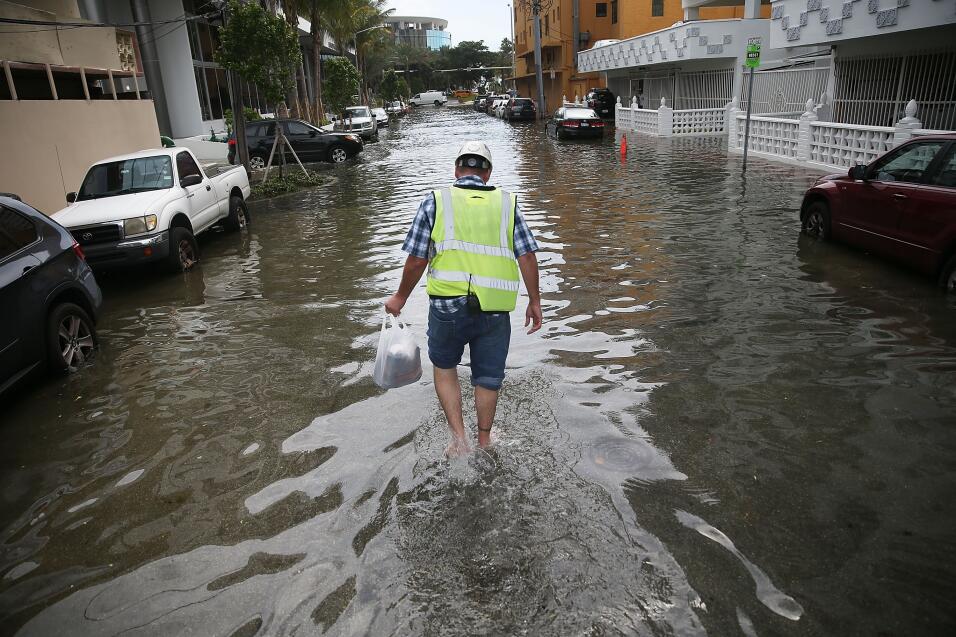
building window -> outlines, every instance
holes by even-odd
[[[613,0],[610,2],[611,16],[611,23],[615,25],[618,21],[618,0]]]
[[[544,27],[545,35],[548,35],[549,33],[550,15],[546,14],[545,16]]]
[[[599,2],[595,4],[596,12],[596,17],[607,17],[607,2]]]
[[[664,15],[664,0],[652,0],[652,16],[659,17]]]

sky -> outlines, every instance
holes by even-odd
[[[389,0],[387,7],[395,9],[392,15],[421,16],[445,19],[449,23],[447,29],[452,35],[452,46],[467,40],[483,40],[490,50],[498,50],[502,38],[511,38],[511,27],[507,0]]]

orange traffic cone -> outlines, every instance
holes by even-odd
[[[622,133],[622,136],[620,150],[622,157],[626,155],[627,151],[627,142],[626,133]]]

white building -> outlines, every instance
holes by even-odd
[[[605,72],[608,86],[624,100],[617,110],[618,128],[657,135],[728,135],[728,148],[735,153],[743,150],[743,110],[749,98],[750,78],[745,66],[748,40],[759,37],[762,45],[760,68],[754,73],[750,151],[770,157],[834,168],[866,162],[912,136],[938,130],[956,130],[956,2],[952,0],[778,0],[770,5],[770,19],[760,19],[757,0],[747,0],[744,20],[696,20],[698,7],[732,4],[734,0],[683,0],[685,20],[672,27],[578,54],[581,70]]]

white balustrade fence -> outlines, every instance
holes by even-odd
[[[860,125],[819,121],[813,101],[808,99],[805,112],[797,119],[760,116],[752,116],[748,146],[749,152],[766,157],[807,164],[825,168],[847,168],[861,164],[867,164],[887,151],[916,136],[938,134],[946,131],[925,130],[916,116],[917,104],[912,100],[905,106],[905,115],[894,127]],[[728,105],[728,149],[733,152],[743,153],[746,114],[738,108],[736,100]]]
[[[657,110],[638,108],[636,98],[633,98],[630,107],[623,107],[619,97],[616,109],[616,127],[625,131],[637,132],[657,136],[720,136],[726,133],[726,108],[674,110],[666,105],[666,98],[660,98],[661,106]]]

